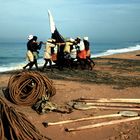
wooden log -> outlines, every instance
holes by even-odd
[[[140,103],[140,99],[133,99],[119,98],[101,98],[97,99],[91,98],[81,98],[77,100],[80,101],[88,101],[101,102],[108,102],[109,103],[111,102],[118,103],[116,102],[121,103],[138,103],[139,104]]]
[[[74,131],[78,131],[88,129],[96,128],[106,126],[113,125],[121,123],[133,121],[138,120],[140,119],[140,117],[133,117],[131,118],[130,118],[118,120],[109,121],[95,124],[83,126],[75,128],[65,128],[65,131],[70,132]]]
[[[123,115],[121,114],[106,114],[108,115],[95,116],[83,118],[76,119],[63,121],[55,122],[46,122],[42,123],[46,126],[45,127],[49,126],[58,125],[71,123],[83,121],[90,120],[98,119],[107,118],[119,117]]]

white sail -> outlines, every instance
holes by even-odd
[[[54,21],[51,13],[49,9],[48,11],[49,21],[50,25],[51,33],[54,33],[55,29],[56,29]]]
[[[50,25],[50,29],[52,34],[51,38],[55,39],[57,42],[65,42],[63,37],[58,31],[56,27],[51,13],[49,9],[48,12],[48,13]]]

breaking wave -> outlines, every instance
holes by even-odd
[[[135,45],[137,46],[131,46],[126,48],[114,49],[110,49],[106,51],[100,53],[94,54],[91,55],[92,59],[93,58],[104,56],[116,54],[130,52],[140,50],[140,45]]]

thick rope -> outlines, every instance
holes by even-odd
[[[0,100],[0,110],[1,108],[0,117],[0,140],[32,140],[37,140],[50,139],[40,134],[40,133],[31,122],[27,119],[25,115],[21,113],[16,111],[13,107],[9,107],[1,97]]]
[[[54,86],[53,85],[52,81],[50,80],[49,79],[46,75],[36,71],[25,71],[18,74],[12,76],[9,81],[7,89],[8,91],[10,100],[14,103],[20,105],[32,105],[37,102],[37,100],[41,98],[43,95],[47,97],[48,99],[54,95],[55,95],[56,91]]]

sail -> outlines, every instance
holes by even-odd
[[[50,26],[50,29],[52,34],[51,38],[55,39],[57,43],[58,42],[61,43],[65,42],[63,37],[58,31],[54,22],[54,20],[50,11],[48,9],[48,14]]]

